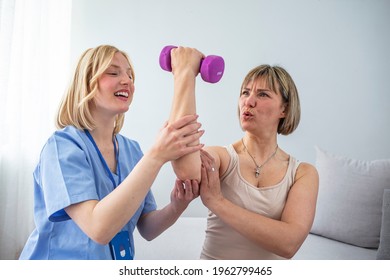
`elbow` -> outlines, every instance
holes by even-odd
[[[300,247],[295,247],[291,246],[290,248],[286,248],[281,252],[280,256],[284,258],[289,259],[293,258],[294,256],[297,252],[299,248]]]
[[[278,251],[278,255],[284,258],[289,259],[293,258],[300,248],[302,244],[302,242],[294,241],[295,240],[290,240],[281,247],[279,253]]]
[[[104,246],[109,244],[110,241],[102,239],[100,240],[93,240],[100,245]]]
[[[178,179],[179,179],[183,181],[190,179],[188,180],[195,180],[198,182],[202,181],[201,180],[201,178],[200,169],[199,171],[194,169],[187,169],[189,170],[184,170],[176,171],[175,173]]]
[[[181,165],[179,169],[175,163],[176,162],[172,162],[175,174],[176,174],[177,178],[183,181],[186,180],[197,180],[199,183],[201,180],[201,173],[200,164],[194,164],[182,166]]]
[[[88,233],[89,238],[100,245],[106,245],[114,238],[114,234],[113,236],[108,230],[99,229],[101,230],[95,230],[89,234]]]
[[[270,250],[270,251],[279,256],[285,259],[289,259],[293,258],[297,251],[298,251],[299,247],[291,246],[285,244],[283,246],[273,250]]]
[[[100,245],[105,245],[109,244],[109,243],[112,239],[113,238],[108,238],[105,236],[93,235],[95,236],[90,236],[90,237],[92,240]]]
[[[154,229],[154,225],[156,225],[152,218],[148,219],[153,211],[146,214],[142,215],[138,221],[137,225],[137,229],[141,237],[147,241],[151,241],[157,237],[161,232],[157,231]]]
[[[201,153],[197,152],[195,153],[189,154],[173,161],[171,163],[177,178],[183,181],[186,180],[197,180],[199,183],[201,179],[201,161],[200,154]]]
[[[142,238],[149,242],[155,239],[159,234],[154,234],[148,231],[144,230],[143,230],[138,227],[138,230]]]
[[[155,237],[153,236],[149,236],[146,235],[142,236],[145,240],[149,242],[155,239]]]
[[[300,248],[306,239],[309,233],[309,229],[306,227],[296,227],[295,230],[292,227],[289,231],[289,235],[287,238],[283,238],[282,242],[278,243],[277,247],[277,251],[279,251],[275,253],[284,258],[289,259],[293,258]]]

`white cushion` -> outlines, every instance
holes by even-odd
[[[353,159],[333,154],[316,147],[316,165],[319,175],[320,180],[316,214],[313,226],[311,232],[325,237],[362,247],[369,248],[378,248],[379,244],[382,215],[382,205],[384,189],[390,189],[390,159],[367,161]]]
[[[382,215],[382,221],[380,237],[380,244],[378,249],[377,258],[377,259],[384,260],[390,260],[390,189],[386,189],[384,192],[383,198]]]

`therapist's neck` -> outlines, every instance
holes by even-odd
[[[94,129],[91,131],[90,132],[92,136],[96,142],[105,143],[112,143],[114,129],[112,124],[110,127],[105,128],[99,127],[99,126]]]
[[[91,134],[96,142],[105,143],[112,143],[114,127],[115,123],[115,118],[105,118],[107,119],[102,118],[98,118],[94,117],[94,119],[96,123],[96,128],[91,131]]]

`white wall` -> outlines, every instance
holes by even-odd
[[[237,118],[237,102],[241,81],[250,68],[262,63],[279,64],[287,69],[294,79],[300,93],[302,112],[301,124],[293,135],[279,138],[281,148],[303,161],[315,162],[314,144],[338,154],[363,160],[390,158],[390,107],[390,91],[387,83],[390,78],[390,55],[388,50],[390,45],[390,0],[335,0],[325,1],[301,0],[297,1],[281,0],[274,1],[250,0],[231,1],[221,0],[208,1],[152,0],[137,1],[121,0],[79,0],[73,2],[72,54],[73,64],[84,49],[102,44],[112,44],[128,52],[135,64],[136,76],[136,95],[127,116],[123,134],[139,141],[144,152],[150,147],[159,128],[168,117],[172,96],[172,74],[159,69],[158,58],[162,46],[173,44],[195,47],[207,54],[218,54],[224,57],[226,66],[224,76],[218,84],[206,84],[198,77],[197,90],[198,111],[206,133],[201,141],[207,145],[226,145],[242,137]],[[174,178],[170,165],[166,165],[158,177],[153,189],[160,207],[168,202]],[[198,200],[184,214],[190,216],[204,215],[207,211]]]

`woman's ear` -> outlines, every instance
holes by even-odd
[[[281,116],[279,117],[284,118],[285,118],[287,113],[288,104],[286,103],[285,102],[282,106]]]

